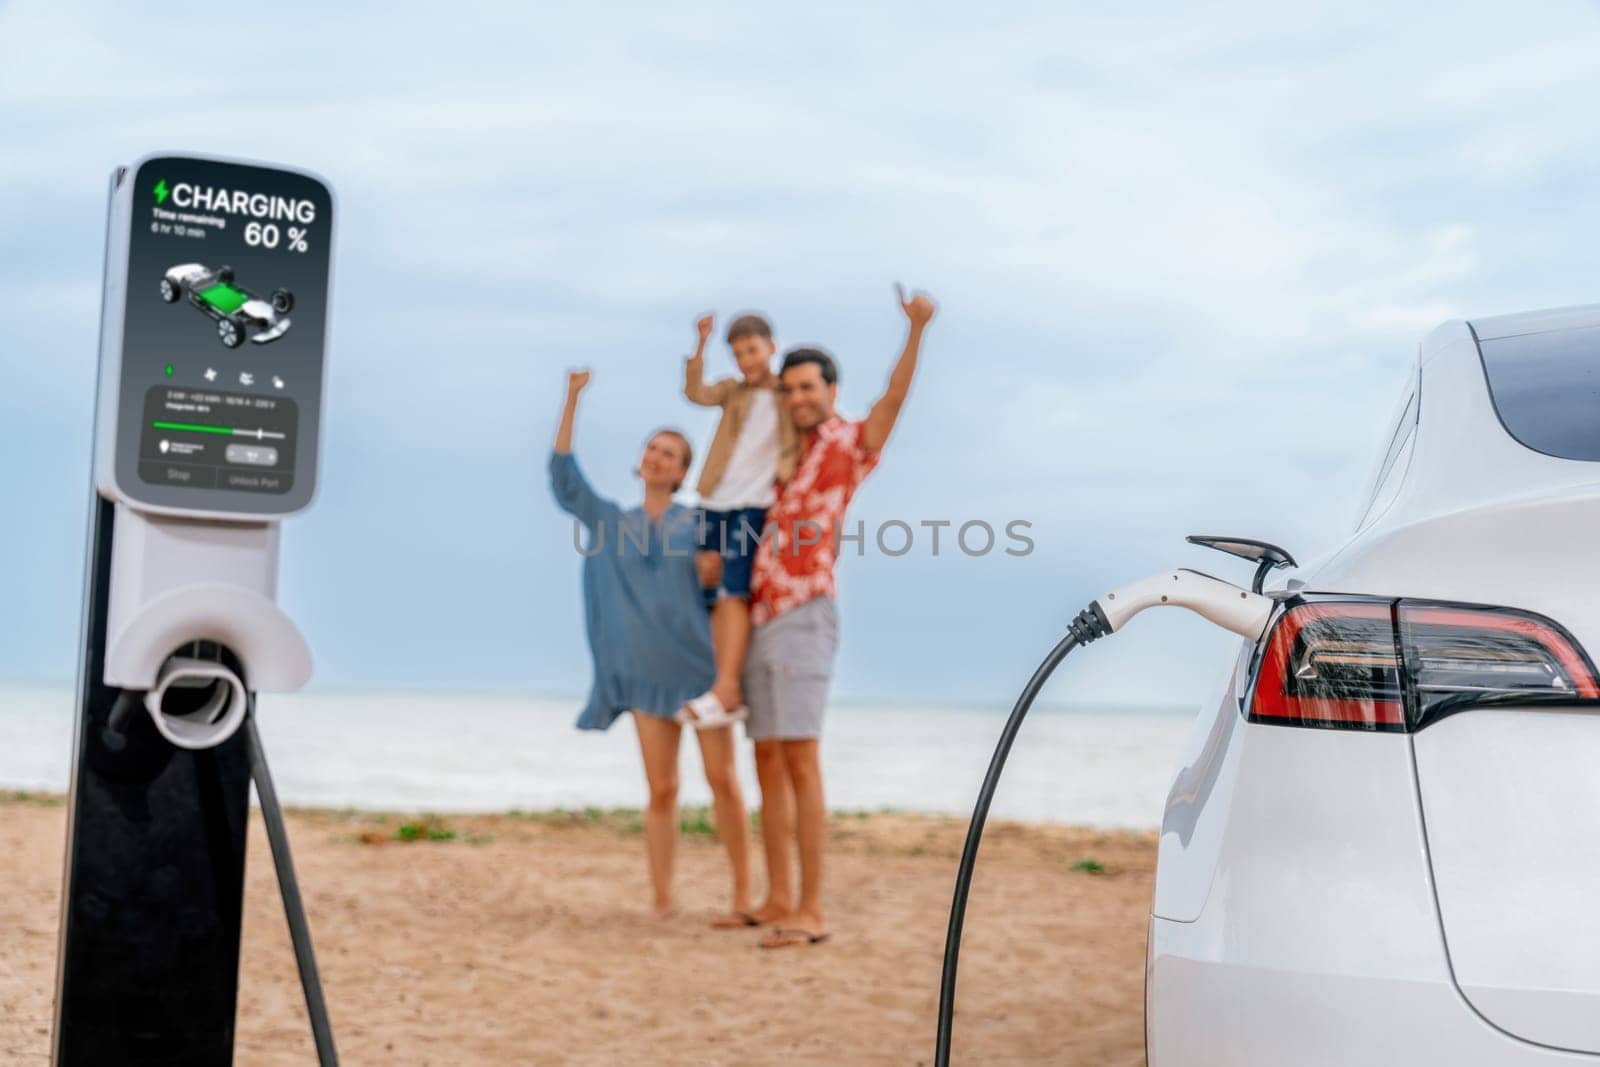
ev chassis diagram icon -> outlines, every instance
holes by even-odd
[[[293,294],[285,288],[275,289],[266,301],[235,283],[233,269],[227,266],[212,270],[198,263],[185,263],[168,268],[161,280],[159,289],[161,300],[173,304],[186,296],[190,304],[215,321],[219,339],[224,346],[231,349],[239,347],[247,337],[255,344],[267,344],[283,336],[292,325],[288,315],[294,304]]]

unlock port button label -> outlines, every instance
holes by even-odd
[[[279,454],[275,447],[259,445],[229,444],[225,450],[225,460],[231,464],[270,467],[277,466]]]

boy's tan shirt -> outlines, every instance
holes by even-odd
[[[768,387],[751,386],[741,378],[727,377],[707,385],[703,379],[703,358],[686,361],[684,395],[692,404],[722,407],[723,414],[716,429],[697,484],[697,490],[702,499],[709,497],[720,481],[748,412],[751,399],[758,388],[776,389],[776,380]],[[786,482],[793,475],[798,457],[798,439],[786,407],[778,397],[774,397],[779,427],[779,456],[775,479]]]

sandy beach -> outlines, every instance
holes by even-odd
[[[686,810],[679,861],[680,915],[663,923],[647,918],[644,861],[636,812],[589,811],[424,818],[351,812],[293,811],[289,822],[343,1062],[351,1064],[913,1064],[930,1062],[943,932],[964,819],[891,813],[834,815],[829,879],[834,939],[816,948],[763,953],[754,932],[712,931],[707,920],[725,902],[724,863],[702,811]],[[1142,1064],[1143,950],[1156,835],[1001,822],[990,825],[969,910],[956,1034],[957,1061],[992,1064],[1064,1062]],[[9,1064],[45,1064],[48,1056],[65,808],[60,797],[5,793],[0,810],[11,850],[0,900],[0,1059]],[[255,818],[250,846],[236,1062],[244,1067],[315,1062],[265,837]]]

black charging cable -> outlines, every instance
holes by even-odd
[[[245,722],[249,733],[251,768],[269,841],[303,990],[319,1064],[323,1067],[337,1067],[338,1059],[316,962],[310,930],[294,869],[283,813],[271,777],[255,717],[255,696],[251,693]]]
[[[1067,633],[1042,662],[1022,691],[1003,729],[978,795],[959,864],[949,921],[941,982],[935,1066],[949,1066],[958,962],[967,900],[977,854],[990,805],[1012,745],[1035,698],[1056,668],[1072,650],[1113,632],[1098,603],[1093,603],[1073,620]]]

